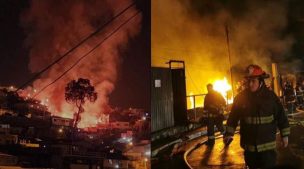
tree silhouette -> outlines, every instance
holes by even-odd
[[[95,102],[97,98],[97,94],[95,91],[95,90],[94,86],[91,85],[90,80],[81,78],[79,78],[78,81],[74,80],[70,81],[67,85],[65,89],[65,99],[68,103],[73,104],[78,108],[78,112],[75,112],[74,114],[74,118],[73,127],[76,128],[77,128],[78,123],[80,120],[80,114],[84,112],[83,104],[87,101],[94,102]]]

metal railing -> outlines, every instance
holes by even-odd
[[[196,94],[194,95],[190,95],[186,96],[187,98],[187,105],[190,105],[190,108],[188,108],[188,119],[191,121],[197,122],[202,115],[203,117],[203,107],[204,99],[206,95],[207,94]],[[193,112],[193,116],[192,114]]]

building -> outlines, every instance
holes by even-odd
[[[51,124],[54,126],[59,126],[72,127],[73,125],[73,119],[61,117],[59,116],[52,116],[51,119]]]
[[[127,130],[131,128],[130,125],[130,123],[129,122],[125,122],[117,121],[115,122],[111,122],[110,125],[111,130],[112,129]]]
[[[22,97],[18,95],[19,94],[13,91],[16,89],[9,87],[10,88],[0,87],[0,115],[4,115],[19,116],[26,116],[29,118],[38,118],[45,119],[49,118],[51,114],[48,110],[47,106],[38,100],[27,97]]]

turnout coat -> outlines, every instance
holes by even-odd
[[[251,92],[247,89],[238,94],[235,98],[232,107],[231,112],[228,118],[227,123],[227,128],[225,135],[233,136],[238,123],[240,124],[241,147],[246,151],[255,152],[259,152],[276,149],[276,137],[277,129],[279,129],[281,137],[287,137],[290,133],[290,129],[289,125],[288,120],[283,107],[279,99],[273,91],[269,90],[266,86],[262,86],[257,92]]]

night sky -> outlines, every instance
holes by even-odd
[[[122,65],[121,65],[115,90],[110,96],[110,105],[125,108],[133,107],[138,108],[143,108],[148,111],[150,108],[150,56],[151,52],[150,41],[150,4],[149,0],[137,1],[137,8],[141,11],[143,16],[141,29],[140,33],[130,40],[127,49],[123,52]],[[1,23],[0,32],[0,49],[1,53],[0,60],[0,86],[5,86],[12,85],[19,86],[33,76],[28,69],[29,56],[28,58],[28,49],[25,48],[24,43],[26,36],[19,20],[22,13],[30,5],[28,0],[21,1],[17,0],[0,0],[0,19]]]

